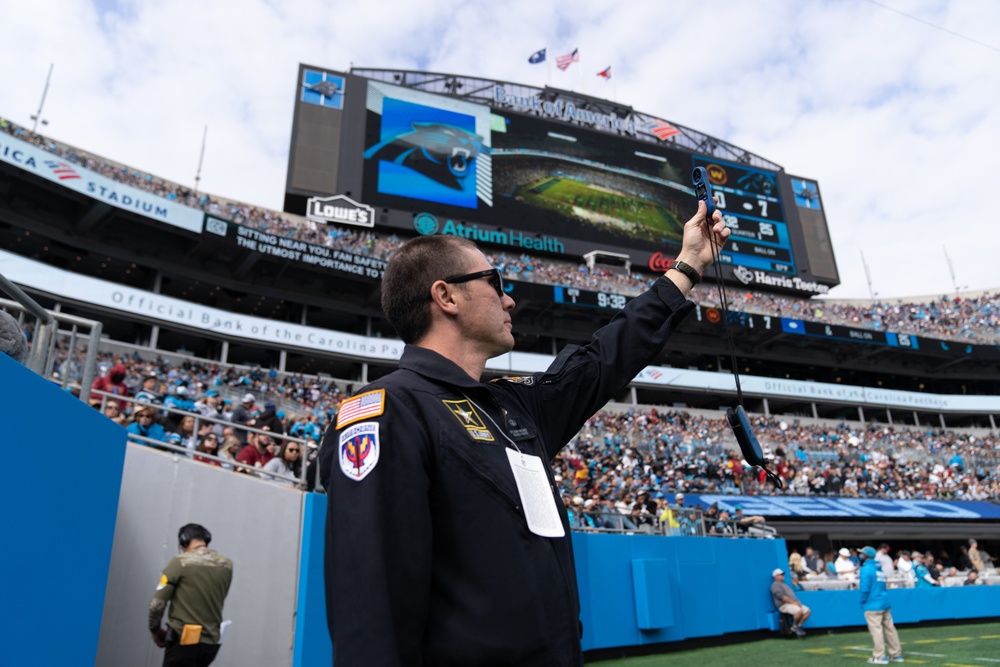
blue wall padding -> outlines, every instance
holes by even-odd
[[[674,625],[671,584],[669,573],[670,567],[668,561],[661,559],[633,559],[632,564],[633,592],[635,597],[635,607],[637,626],[640,630],[658,630]]]
[[[584,650],[645,645],[740,632],[777,629],[778,616],[769,592],[774,568],[787,569],[787,552],[784,540],[572,533],[580,596]],[[322,495],[311,499],[307,500],[297,626],[295,666],[330,664],[332,650],[326,627],[323,600],[322,549],[325,511],[321,507]],[[979,586],[975,587],[922,590],[905,589],[888,591],[896,623],[913,623],[926,620],[1000,617],[1000,587]],[[805,627],[865,627],[858,591],[800,592],[797,597],[814,611]]]
[[[5,536],[0,554],[0,571],[5,573],[0,600],[0,642],[4,665],[91,665],[95,663],[113,542],[126,446],[126,430],[50,382],[0,352],[0,404],[6,408],[3,443],[7,452],[8,472],[0,489],[0,522]],[[69,618],[63,612],[71,608]]]

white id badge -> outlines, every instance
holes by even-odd
[[[559,515],[542,460],[536,456],[520,453],[507,447],[506,451],[516,483],[529,530],[536,535],[555,538],[565,536],[565,531]]]

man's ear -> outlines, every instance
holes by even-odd
[[[450,315],[457,315],[457,294],[461,287],[457,285],[449,284],[442,280],[438,280],[433,283],[431,287],[431,301],[443,312]]]

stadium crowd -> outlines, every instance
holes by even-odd
[[[677,493],[735,494],[750,495],[778,493],[862,498],[1000,500],[1000,439],[995,432],[979,436],[945,429],[825,422],[807,423],[754,415],[754,427],[776,474],[783,480],[784,489],[776,492],[766,481],[762,471],[750,467],[742,459],[724,418],[712,413],[646,407],[621,410],[610,407],[593,416],[552,465],[563,496],[571,505],[578,497],[585,505],[630,512],[642,493],[650,513],[658,517]],[[104,353],[99,358],[99,375],[90,400],[111,418],[126,426],[138,420],[132,401],[175,409],[177,413],[154,411],[152,421],[163,428],[162,436],[194,449],[209,430],[215,431],[224,450],[221,428],[211,427],[195,434],[193,422],[181,418],[184,412],[234,423],[241,444],[248,440],[238,426],[266,424],[271,431],[303,438],[314,452],[327,425],[335,418],[340,402],[355,389],[346,381],[191,360],[177,365],[161,357],[153,361]],[[55,373],[73,373],[66,360]]]
[[[733,308],[764,314],[973,343],[1000,344],[1000,291],[974,296],[944,295],[923,302],[883,301],[861,301],[850,303],[795,298],[746,290],[732,290],[728,297]],[[0,117],[0,130],[104,176],[168,199],[201,209],[212,215],[269,233],[385,260],[393,254],[402,242],[396,235],[382,236],[369,231],[323,226],[301,217],[199,193],[157,177],[86,153],[43,137]],[[495,253],[488,256],[510,279],[635,295],[648,288],[656,276],[635,272],[629,273],[530,256]],[[719,307],[715,291],[710,285],[700,285],[690,297],[702,305]]]
[[[903,548],[895,550],[896,556],[892,556],[893,548],[887,543],[880,543],[874,558],[883,572],[890,588],[930,588],[935,586],[946,587],[989,584],[1000,585],[1000,578],[993,557],[979,546],[976,538],[969,538],[966,543],[953,544],[951,552],[941,548],[936,554]],[[788,562],[793,584],[801,582],[811,582],[824,589],[824,583],[833,581],[846,582],[847,587],[856,587],[861,567],[860,549],[847,547],[822,553],[808,545],[800,555],[797,547],[790,548]]]

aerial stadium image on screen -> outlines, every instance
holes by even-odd
[[[551,233],[578,234],[586,237],[611,239],[633,245],[637,242],[655,247],[679,242],[684,220],[682,211],[689,209],[695,193],[686,184],[691,168],[691,154],[642,146],[642,150],[622,151],[622,140],[597,132],[569,126],[553,132],[553,124],[521,115],[493,116],[492,148],[495,209],[520,219],[534,221]]]

